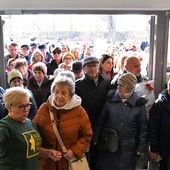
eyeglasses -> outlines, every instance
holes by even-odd
[[[30,104],[17,106],[19,109],[19,110],[23,111],[27,109],[30,109],[32,103],[28,103]]]
[[[72,60],[72,58],[64,58],[64,60]]]
[[[126,87],[126,86],[122,84],[118,84],[118,88],[122,88]]]

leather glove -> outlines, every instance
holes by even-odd
[[[158,152],[153,152],[149,151],[149,154],[151,158],[152,159],[156,162],[158,162],[162,159]]]

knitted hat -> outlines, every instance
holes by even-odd
[[[136,76],[132,73],[129,72],[127,73],[122,74],[119,78],[119,82],[123,83],[130,91],[130,92],[134,91],[137,81]]]
[[[19,79],[23,80],[23,77],[21,73],[19,73],[21,72],[15,69],[11,71],[10,71],[8,75],[8,84],[10,85],[12,80],[16,78],[21,78]]]
[[[65,52],[62,58],[62,62],[63,62],[65,57],[70,56],[71,56],[73,60],[75,60],[74,55],[73,53],[69,52]]]
[[[32,69],[34,73],[35,69],[36,70],[42,71],[45,76],[47,73],[47,66],[42,62],[38,62],[34,64]]]

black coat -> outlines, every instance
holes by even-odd
[[[159,152],[162,158],[164,159],[168,159],[168,156],[170,156],[170,96],[167,91],[167,89],[160,94],[159,95],[158,99],[155,101],[151,108],[149,115],[149,125],[148,129],[149,133],[148,135],[151,148],[151,151],[154,152]]]
[[[93,129],[99,116],[102,110],[102,108],[106,100],[108,91],[110,85],[109,81],[105,79],[99,74],[98,80],[98,84],[96,87],[94,80],[90,78],[89,78],[86,74],[84,78],[77,81],[76,84],[76,94],[80,96],[82,99],[82,105],[86,111],[88,115],[91,122],[92,127]]]
[[[58,65],[54,59],[52,60],[51,61],[51,62],[46,65],[47,67],[47,75],[53,75],[53,74],[56,68],[57,70],[58,66],[61,62],[60,62]]]
[[[138,105],[136,104],[139,98],[135,92],[130,96],[126,102],[122,102],[122,101],[118,95],[118,92],[116,91],[111,98],[109,97],[104,106],[101,114],[95,127],[95,130],[93,136],[93,142],[98,142],[100,137],[101,132],[104,127],[114,129],[120,137],[118,149],[115,153],[106,152],[102,151],[100,152],[97,164],[97,168],[100,170],[135,170],[136,164],[137,156],[136,152],[138,151],[144,153],[146,145],[147,128],[147,124],[146,111],[144,103]],[[123,126],[127,117],[127,115],[130,113],[126,124]]]
[[[40,87],[39,85],[38,85],[36,81],[34,76],[30,78],[28,84],[28,88],[32,93],[35,99],[37,106],[38,110],[39,108],[44,101],[44,97],[45,98],[47,94],[50,90],[51,85],[54,79],[54,78],[49,77],[51,76],[45,76],[43,81]]]

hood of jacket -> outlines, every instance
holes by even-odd
[[[48,100],[51,106],[55,107],[57,109],[62,109],[67,110],[72,109],[81,105],[82,100],[81,99],[78,95],[74,94],[72,97],[65,106],[61,107],[57,107],[54,103],[54,95],[53,94],[49,96]]]
[[[169,95],[167,90],[168,89],[164,90],[158,95],[158,99],[163,102],[167,101],[169,99],[170,102],[170,95]]]

